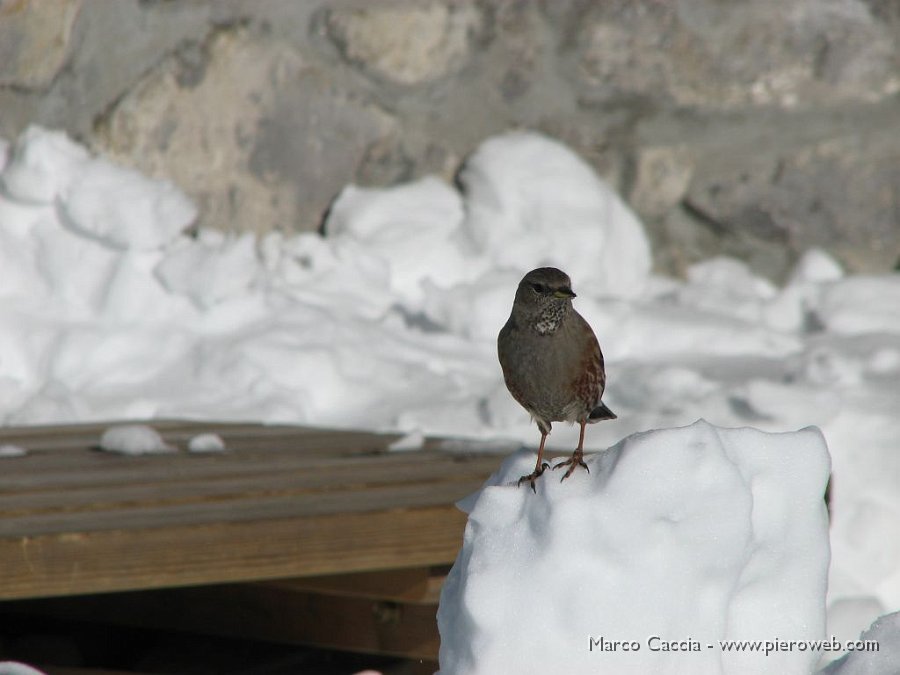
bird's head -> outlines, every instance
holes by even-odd
[[[536,328],[538,332],[545,333],[554,331],[571,307],[571,299],[577,296],[572,290],[569,276],[557,268],[544,267],[535,269],[526,274],[518,285],[513,310],[522,320]]]

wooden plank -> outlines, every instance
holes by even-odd
[[[114,670],[93,668],[65,667],[50,665],[40,665],[39,669],[46,675],[153,675],[145,672]]]
[[[497,461],[493,458],[481,457],[462,462],[444,453],[423,453],[395,455],[378,458],[356,458],[339,461],[334,460],[287,462],[283,461],[263,462],[249,466],[224,467],[218,464],[209,465],[191,476],[171,475],[171,464],[162,458],[140,470],[128,466],[112,467],[111,471],[70,471],[64,481],[59,480],[38,486],[31,484],[20,485],[0,491],[0,519],[57,512],[85,512],[127,508],[144,508],[169,504],[183,504],[235,500],[247,501],[275,496],[285,496],[330,490],[366,489],[389,484],[469,480],[487,476]],[[124,457],[122,464],[127,465],[131,461]]]
[[[464,456],[435,451],[418,451],[414,453],[394,453],[377,456],[336,454],[312,457],[288,449],[257,456],[242,452],[188,455],[160,455],[136,457],[110,456],[96,452],[86,452],[72,464],[49,457],[40,463],[27,463],[28,457],[4,460],[4,471],[0,479],[0,494],[66,487],[101,487],[108,484],[142,483],[156,481],[174,482],[200,479],[239,478],[256,475],[277,474],[286,471],[338,470],[342,467],[389,465],[408,463],[425,464],[437,461],[463,465],[467,463],[484,463],[491,457],[486,455]]]
[[[496,457],[425,450],[408,453],[389,453],[385,449],[392,436],[255,425],[154,421],[169,440],[211,430],[237,442],[227,453],[129,457],[98,452],[88,449],[108,423],[0,430],[0,443],[23,438],[44,449],[0,465],[0,599],[62,595],[246,581],[447,564],[454,560],[466,519],[452,504],[480,487],[497,463]]]
[[[471,475],[460,474],[437,481],[367,486],[364,490],[340,489],[277,495],[238,501],[218,501],[153,505],[142,505],[138,508],[113,508],[85,514],[77,511],[30,513],[13,518],[0,519],[0,540],[38,535],[96,532],[126,528],[134,530],[149,528],[207,525],[225,522],[278,520],[284,518],[356,513],[388,509],[406,509],[454,503],[476,489],[481,482]]]
[[[173,525],[163,528],[110,529],[89,532],[36,535],[0,538],[0,599],[42,597],[294,577],[452,563],[459,548],[466,519],[445,497],[428,506],[408,509],[399,504],[392,508],[365,512],[335,513],[273,519],[267,522],[248,519],[211,519],[207,525]]]
[[[46,425],[20,425],[3,427],[0,436],[45,437],[59,436],[68,438],[97,436],[110,426],[124,424],[149,424],[163,431],[193,433],[195,429],[217,427],[236,434],[242,433],[255,436],[286,433],[295,434],[316,433],[320,432],[333,433],[364,434],[373,432],[357,430],[286,424],[269,424],[257,422],[242,422],[202,419],[155,418],[149,419],[108,420],[65,423]]]
[[[383,675],[433,675],[437,672],[439,667],[436,660],[417,660],[399,661],[386,665],[377,666],[379,671]],[[47,675],[163,675],[159,673],[149,673],[142,670],[141,672],[131,670],[125,671],[96,668],[63,667],[38,663],[36,667]],[[272,668],[279,668],[271,672],[286,672],[284,663],[280,662]],[[265,667],[265,661],[252,672],[269,672]],[[305,669],[293,672],[302,673],[309,672],[305,663],[301,662],[297,667]],[[321,667],[317,667],[314,672],[322,673]],[[172,671],[167,669],[166,673],[170,675]],[[196,673],[196,665],[191,671]]]
[[[385,600],[406,603],[438,605],[442,588],[450,568],[449,564],[427,568],[397,569],[369,572],[285,579],[257,583],[261,585],[292,591],[315,592],[323,594]]]
[[[224,462],[234,461],[234,455],[240,455],[237,461],[256,461],[287,451],[309,458],[318,457],[365,456],[390,454],[387,448],[392,438],[369,434],[359,438],[347,437],[341,434],[317,434],[294,437],[249,439],[237,443],[224,439],[230,452],[218,453],[186,453],[186,443],[182,444],[179,452],[162,455],[169,458],[194,459],[213,456]],[[8,470],[15,471],[20,468],[27,470],[41,465],[58,466],[77,466],[86,461],[98,465],[110,462],[123,455],[98,451],[89,453],[99,447],[99,436],[87,442],[67,443],[56,442],[56,447],[51,447],[51,441],[43,440],[41,447],[27,446],[30,454],[6,461]],[[159,455],[144,455],[128,459],[151,461]],[[175,440],[163,433],[162,438],[170,444]],[[0,443],[9,443],[8,439],[0,438]]]
[[[353,447],[363,447],[372,443],[378,446],[385,446],[401,436],[398,434],[299,426],[180,420],[132,420],[97,423],[86,423],[44,426],[0,427],[0,443],[14,443],[38,452],[50,450],[72,448],[88,448],[98,445],[103,432],[110,427],[128,424],[140,424],[153,427],[169,442],[184,446],[190,438],[200,433],[217,433],[228,443],[253,447],[261,443],[270,446],[286,440],[295,442],[299,439],[312,441],[323,440]]]
[[[55,485],[77,483],[88,484],[92,481],[104,482],[108,476],[120,480],[140,479],[149,473],[165,479],[188,478],[201,474],[218,475],[240,475],[247,471],[277,471],[281,468],[301,468],[305,466],[326,466],[340,462],[364,461],[370,459],[397,461],[409,453],[390,453],[352,452],[323,448],[313,453],[306,448],[271,448],[263,452],[240,449],[218,453],[177,453],[135,456],[126,456],[82,449],[78,451],[59,451],[4,460],[4,471],[1,477],[3,489],[21,489],[27,486]],[[438,453],[422,451],[423,455],[453,457],[450,453]]]
[[[320,648],[432,660],[437,658],[439,643],[435,604],[407,603],[294,590],[268,585],[226,585],[95,596],[20,603],[18,611],[26,611],[68,620],[101,622],[143,628],[173,630],[217,636],[314,646]]]
[[[437,457],[451,457],[453,462],[466,462],[478,457],[439,451],[418,451],[414,453],[393,453],[371,446],[353,446],[327,438],[320,440],[302,441],[282,439],[283,445],[252,449],[237,446],[224,453],[179,453],[131,457],[89,450],[85,447],[63,451],[46,451],[3,461],[0,477],[0,494],[27,488],[85,486],[146,480],[154,478],[167,481],[189,479],[201,475],[205,478],[246,475],[304,468],[322,467],[339,462],[365,461],[374,457],[385,463],[410,461],[409,457],[415,457],[417,461],[428,461]]]
[[[436,604],[431,591],[430,581],[432,576],[429,568],[407,568],[364,572],[358,573],[298,578],[261,582],[258,585],[291,593],[299,592],[397,602],[402,603]]]
[[[425,594],[421,600],[425,603],[432,603],[436,605],[439,603],[441,591],[447,578],[447,573],[441,574],[433,574],[429,576]]]

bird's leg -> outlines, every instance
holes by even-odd
[[[554,470],[560,467],[569,465],[569,469],[561,479],[561,483],[573,473],[574,469],[578,466],[584,467],[589,472],[589,468],[583,459],[583,446],[585,431],[587,420],[580,421],[580,435],[578,445],[571,458],[557,464],[553,468]]]
[[[548,463],[542,461],[542,458],[547,432],[541,430],[541,439],[535,469],[533,473],[521,477],[518,481],[517,485],[520,486],[525,481],[529,481],[532,491],[536,493],[535,481],[539,476],[543,474],[544,470],[549,467]]]

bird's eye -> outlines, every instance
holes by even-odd
[[[535,292],[540,293],[547,293],[548,288],[545,284],[539,283],[532,283],[531,286]]]

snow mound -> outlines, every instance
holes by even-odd
[[[406,435],[389,444],[388,450],[401,452],[402,451],[421,450],[424,446],[426,440],[424,434],[420,431],[413,431]]]
[[[13,198],[26,203],[49,204],[69,191],[69,187],[84,166],[92,160],[90,154],[85,148],[69,139],[65,133],[50,131],[37,126],[29,126],[14,145],[8,164],[4,169],[2,183],[7,193]]]
[[[18,445],[12,444],[0,444],[0,458],[8,458],[21,457],[27,455],[27,449]]]
[[[196,207],[169,181],[150,179],[137,172],[93,156],[61,132],[49,132],[33,125],[25,131],[16,145],[10,165],[3,173],[3,184],[11,196],[26,202],[50,204],[56,202],[68,226],[109,246],[121,249],[157,249],[177,237],[197,217]]]
[[[227,450],[226,442],[218,434],[210,433],[203,433],[191,437],[188,442],[188,451],[194,453],[208,453],[223,452]]]
[[[27,665],[22,663],[10,661],[0,662],[0,675],[45,675],[45,673]]]
[[[564,672],[569,675],[598,673],[810,673],[821,654],[813,651],[782,651],[765,654],[727,651],[720,640],[821,640],[825,631],[825,599],[829,559],[828,520],[823,497],[830,470],[829,452],[818,428],[774,434],[750,428],[724,429],[699,421],[690,426],[635,434],[588,460],[590,474],[580,470],[562,484],[552,471],[539,479],[537,496],[514,482],[533,468],[534,453],[521,451],[508,458],[481,491],[460,504],[469,514],[463,546],[442,591],[439,612],[441,675]],[[636,643],[623,652],[620,642]]]
[[[359,258],[364,251],[372,259],[370,263],[381,267],[394,301],[399,298],[407,302],[420,302],[423,292],[422,279],[427,279],[441,287],[447,287],[465,279],[481,267],[468,261],[454,237],[463,219],[463,204],[458,192],[438,178],[429,176],[416,182],[385,189],[367,189],[351,185],[344,189],[331,207],[325,227],[326,235],[336,241],[338,254],[346,258]]]
[[[420,435],[456,437],[455,445],[479,450],[537,442],[536,428],[505,388],[497,361],[496,337],[510,310],[517,282],[534,265],[553,264],[570,273],[577,295],[575,306],[594,328],[606,357],[608,384],[604,397],[620,419],[589,429],[586,447],[601,449],[638,430],[683,426],[701,417],[726,428],[749,425],[772,432],[818,425],[827,439],[834,463],[830,600],[840,629],[857,631],[876,617],[874,599],[883,612],[900,607],[900,324],[900,273],[869,277],[847,275],[826,252],[809,250],[780,289],[739,261],[721,258],[699,262],[683,280],[650,275],[648,240],[632,211],[571,149],[536,133],[514,132],[487,139],[468,157],[458,188],[434,176],[381,190],[348,185],[334,203],[322,234],[233,235],[204,228],[179,235],[194,211],[177,191],[98,158],[60,133],[32,127],[11,145],[0,139],[0,423],[7,425],[163,418],[200,418],[374,429],[407,435],[410,448]],[[573,448],[578,427],[555,425],[548,447]]]
[[[561,267],[582,284],[600,289],[607,295],[635,297],[644,289],[651,267],[650,247],[642,225],[628,206],[606,183],[599,179],[591,167],[563,144],[535,133],[516,131],[494,137],[484,142],[467,161],[459,177],[467,199],[467,219],[464,227],[476,250],[489,256],[492,268],[510,268],[525,271],[546,265]]]
[[[99,448],[105,451],[129,455],[159,454],[175,452],[176,448],[166,443],[156,430],[146,425],[138,424],[126,424],[107,428],[102,435]]]

